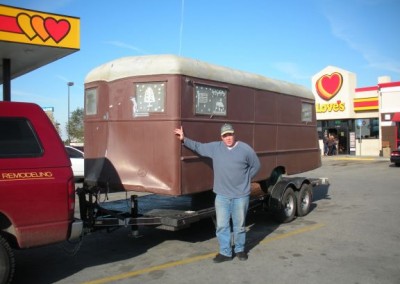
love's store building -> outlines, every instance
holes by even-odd
[[[333,66],[329,66],[312,77],[312,88],[316,101],[316,112],[320,142],[321,155],[324,155],[324,136],[333,139],[337,145],[334,155],[379,156],[389,157],[391,151],[400,146],[400,81],[392,82],[390,77],[384,76],[378,78],[376,86],[357,87],[357,79],[354,73]]]

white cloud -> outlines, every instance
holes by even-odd
[[[137,47],[120,41],[106,41],[105,44],[108,44],[117,47],[133,50],[139,53],[144,54],[148,54],[150,53]]]
[[[58,102],[60,100],[57,98],[50,98],[52,97],[38,95],[34,93],[27,92],[19,90],[13,89],[11,93],[12,101],[34,102],[38,104],[45,104]]]
[[[296,63],[290,62],[277,62],[272,64],[274,68],[283,73],[296,80],[305,80],[305,79],[309,80],[311,76],[312,75],[307,74],[299,69],[299,68]]]

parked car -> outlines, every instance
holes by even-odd
[[[390,161],[396,165],[396,166],[400,166],[400,145],[397,150],[393,150],[391,153]]]
[[[71,162],[74,176],[76,181],[82,180],[84,177],[84,152],[78,149],[71,146],[65,146],[67,152]]]

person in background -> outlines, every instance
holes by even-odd
[[[324,155],[327,156],[328,154],[328,148],[329,150],[328,145],[328,137],[326,133],[325,133],[323,137],[324,151]]]
[[[219,252],[213,260],[216,264],[233,259],[233,251],[239,260],[248,260],[248,255],[245,249],[246,235],[245,221],[249,204],[251,181],[260,169],[260,162],[254,150],[247,144],[241,141],[236,141],[234,128],[229,124],[224,124],[221,128],[221,141],[217,141],[206,143],[201,143],[190,139],[184,136],[184,132],[182,126],[173,131],[186,147],[202,156],[212,159],[214,175],[213,190],[216,195],[215,201],[216,217],[217,225],[216,234],[219,244]],[[232,219],[232,226],[234,245],[233,249],[231,245],[231,226],[230,219]]]
[[[335,154],[336,151],[335,138],[333,134],[329,134],[328,141],[328,156],[336,155]]]

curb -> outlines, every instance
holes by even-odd
[[[373,156],[360,156],[342,155],[337,155],[335,156],[321,156],[321,159],[324,160],[349,160],[368,161],[374,161],[372,160],[381,161],[390,161],[390,159],[389,157]]]

